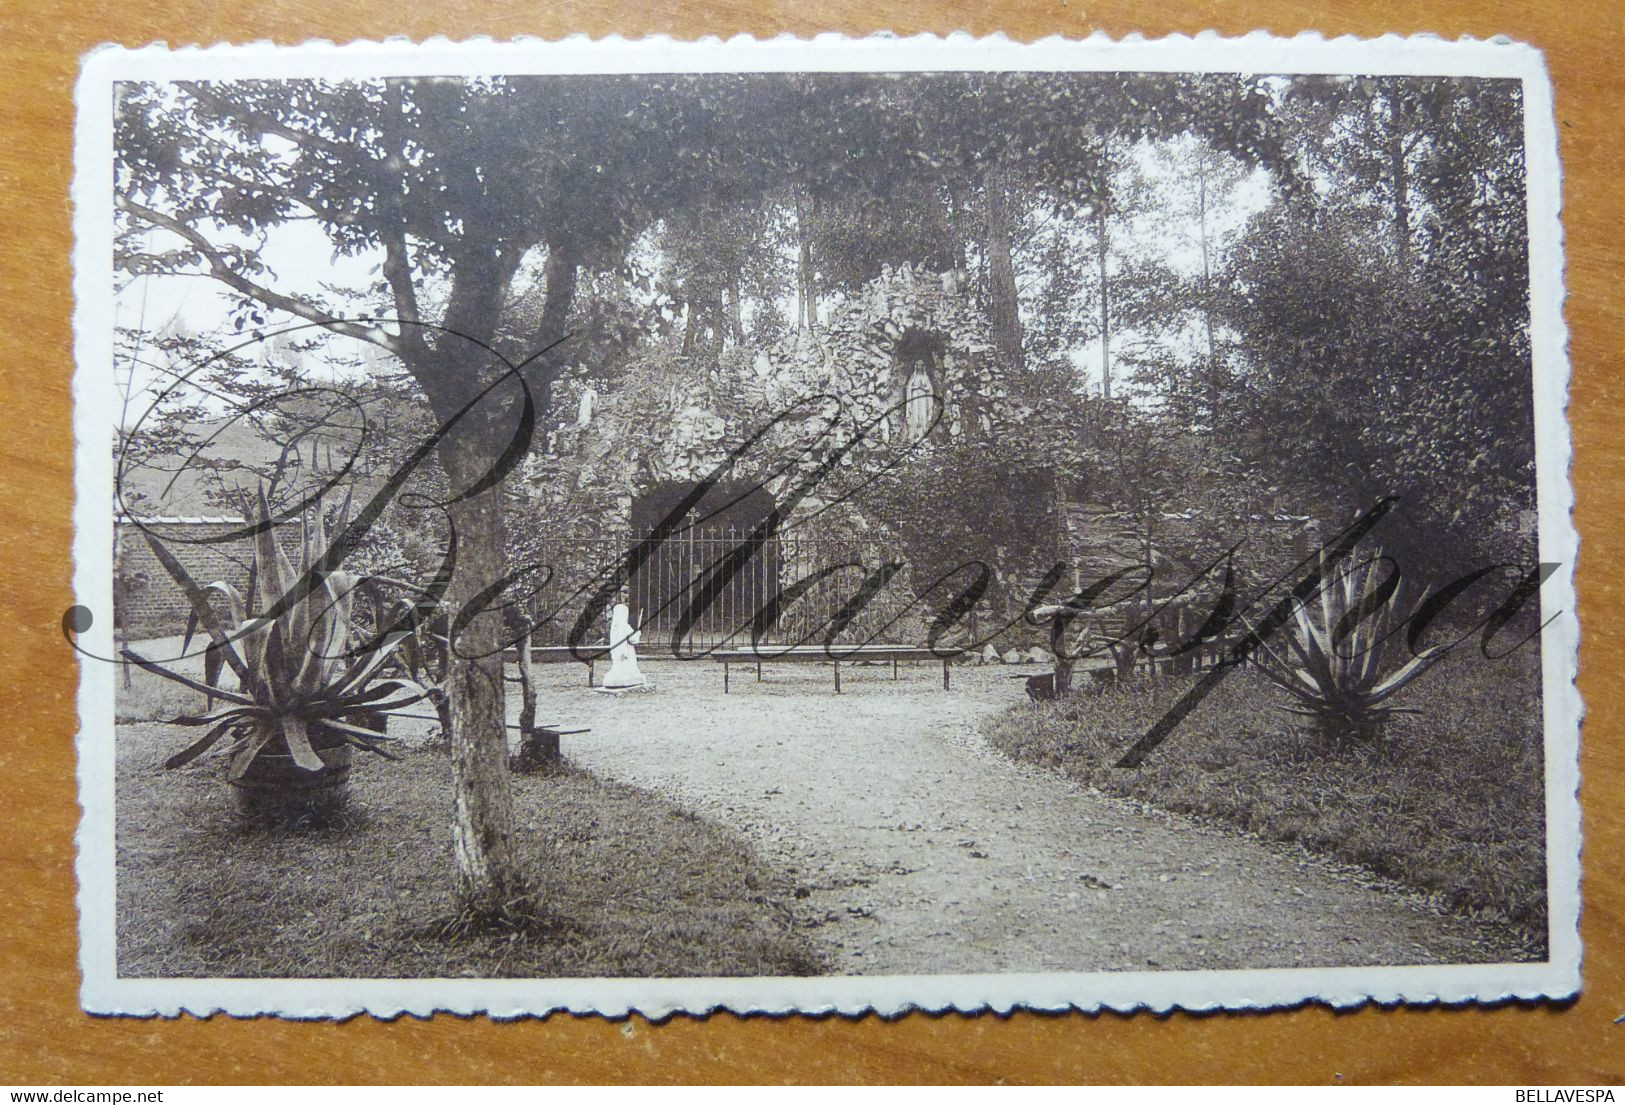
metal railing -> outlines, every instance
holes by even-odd
[[[537,644],[565,644],[577,617],[600,588],[614,585],[616,600],[627,603],[633,624],[641,633],[640,651],[692,653],[718,646],[746,647],[754,640],[772,644],[823,643],[832,630],[838,643],[913,644],[923,618],[903,616],[913,600],[907,569],[885,571],[884,564],[902,561],[885,550],[801,533],[753,539],[752,531],[733,526],[686,528],[657,540],[649,529],[634,530],[626,538],[562,541],[546,545],[546,561],[554,570],[545,593],[555,611],[538,633]],[[603,627],[585,637],[588,644],[604,641]]]

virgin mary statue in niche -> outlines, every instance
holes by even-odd
[[[930,429],[935,412],[934,391],[924,358],[916,361],[905,387],[905,437],[910,443],[926,437]]]

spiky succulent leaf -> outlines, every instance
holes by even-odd
[[[344,722],[329,720],[325,720],[319,723],[323,728],[338,734],[351,746],[379,755],[387,759],[398,760],[398,757],[382,746],[379,742],[391,739],[386,735]]]
[[[223,650],[223,658],[245,682],[250,678],[247,665],[231,646],[226,632],[208,596],[208,590],[200,586],[180,562],[155,535],[143,527],[141,533],[161,565],[186,595],[192,613],[207,631],[212,642]]]
[[[1382,702],[1404,688],[1429,669],[1445,653],[1443,648],[1427,650],[1420,654],[1412,657],[1408,662],[1386,679],[1378,683],[1371,689],[1370,696],[1373,702]]]
[[[1396,709],[1385,702],[1426,672],[1445,650],[1437,648],[1413,657],[1385,677],[1381,676],[1396,626],[1409,619],[1413,611],[1402,604],[1397,574],[1378,572],[1384,558],[1380,552],[1322,584],[1314,601],[1297,604],[1285,632],[1279,634],[1280,649],[1263,638],[1251,658],[1259,671],[1298,701],[1296,705],[1282,707],[1290,712],[1319,718],[1335,734],[1360,734],[1384,722]]]
[[[229,638],[236,643],[242,643],[246,613],[246,606],[241,592],[227,581],[213,581],[202,588],[205,596],[218,595],[225,599],[231,614],[232,632]],[[219,687],[221,675],[228,663],[228,653],[232,646],[222,642],[210,641],[203,654],[204,682],[211,687]],[[198,623],[198,613],[194,610],[189,614],[181,651],[186,653]],[[253,663],[245,651],[242,655],[245,665],[252,671]]]
[[[294,716],[286,716],[281,719],[283,735],[289,751],[296,765],[304,770],[313,772],[319,771],[324,767],[324,763],[311,744],[306,719]]]
[[[230,777],[238,780],[266,748],[284,749],[300,769],[315,772],[326,767],[311,738],[325,735],[381,755],[384,736],[344,720],[363,711],[386,711],[419,702],[429,693],[415,681],[378,678],[389,655],[416,634],[409,632],[388,635],[376,650],[350,650],[357,630],[352,615],[354,593],[363,582],[351,573],[328,568],[328,530],[318,503],[304,519],[296,566],[277,539],[263,486],[258,494],[258,519],[248,593],[261,613],[248,621],[249,605],[224,585],[192,589],[207,599],[211,593],[226,596],[239,623],[237,637],[246,643],[238,662],[247,673],[240,693],[213,688],[218,672],[211,669],[204,683],[128,653],[132,661],[171,680],[229,702],[229,709],[177,719],[183,724],[208,727],[208,732],[170,760],[171,767],[188,762],[226,741]],[[215,635],[219,628],[213,610],[199,610],[196,619]],[[344,527],[350,510],[348,497],[339,512],[337,526]]]
[[[164,769],[173,769],[183,766],[209,750],[224,736],[242,723],[238,718],[230,718],[220,722],[212,728],[200,739],[165,761]]]
[[[254,727],[234,749],[228,771],[229,778],[241,779],[255,759],[277,734],[277,729],[272,723],[266,722]]]
[[[210,686],[142,657],[127,647],[121,650],[122,656],[143,669],[204,694],[245,705],[251,705],[254,700],[242,694]]]

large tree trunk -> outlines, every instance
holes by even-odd
[[[528,889],[514,851],[511,784],[508,775],[501,617],[489,613],[473,618],[458,635],[449,657],[446,688],[449,699],[450,737],[454,801],[453,840],[458,878],[458,894],[466,909],[489,919],[507,914]],[[448,594],[454,612],[468,607],[485,588],[505,574],[505,531],[499,485],[448,508],[457,532],[457,566]],[[443,443],[440,456],[455,489],[470,486],[489,470],[491,462],[484,449],[464,435],[453,434]]]
[[[1010,218],[1006,185],[997,168],[990,168],[986,176],[986,233],[985,252],[988,264],[990,320],[995,345],[1008,368],[1019,370],[1024,366],[1023,339],[1019,310],[1019,296],[1013,267]]]
[[[458,895],[466,909],[485,920],[511,915],[527,890],[514,850],[511,785],[508,772],[502,652],[503,628],[501,615],[487,612],[468,621],[450,644],[445,685],[453,790],[453,841]],[[501,384],[472,410],[463,411],[495,367],[478,346],[492,342],[509,283],[523,251],[509,245],[461,257],[444,321],[445,331],[424,363],[414,367],[438,419],[456,421],[439,445],[438,454],[455,497],[485,480],[517,428],[516,388]],[[475,608],[482,593],[506,574],[506,550],[502,486],[501,480],[478,494],[451,502],[446,509],[456,532],[456,564],[446,598],[454,615]]]
[[[797,224],[798,248],[797,281],[798,331],[813,327],[817,321],[817,294],[813,265],[810,219],[807,201],[798,189],[795,193],[795,209]]]
[[[967,244],[968,233],[965,222],[965,202],[958,182],[950,182],[944,185],[944,192],[937,194],[936,203],[940,207],[947,232],[944,247],[948,266],[957,271],[966,271],[968,267]]]
[[[1099,280],[1100,326],[1102,349],[1102,394],[1105,399],[1112,399],[1112,384],[1110,334],[1110,305],[1108,265],[1109,254],[1108,223],[1104,204],[1099,204],[1096,211],[1097,253]]]
[[[745,336],[739,274],[735,271],[729,274],[727,286],[728,312],[728,320],[731,340],[735,347],[744,346]]]
[[[1389,151],[1393,189],[1394,221],[1393,225],[1399,263],[1402,272],[1409,272],[1411,260],[1411,233],[1408,192],[1409,188],[1407,155],[1403,133],[1398,119],[1399,109],[1396,104],[1394,111],[1396,117],[1391,124],[1393,128]]]
[[[685,356],[694,352],[699,308],[694,300],[690,299],[685,301],[685,319],[681,351]]]
[[[565,337],[569,314],[578,286],[579,250],[572,241],[550,243],[544,270],[544,296],[542,313],[537,332],[538,348],[549,346]],[[540,413],[551,410],[552,387],[557,371],[572,343],[568,343],[543,359],[540,385],[534,398]]]
[[[571,242],[556,242],[549,245],[544,272],[544,299],[539,331],[545,341],[556,340],[564,335],[569,311],[574,299],[578,281],[579,251]]]
[[[1210,366],[1216,354],[1213,317],[1213,301],[1208,216],[1207,179],[1207,166],[1199,155],[1197,163],[1199,228],[1202,272],[1203,308],[1204,325],[1207,350]]]

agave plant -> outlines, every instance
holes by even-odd
[[[1264,676],[1294,697],[1286,711],[1313,719],[1327,743],[1339,750],[1366,743],[1385,750],[1387,724],[1393,715],[1420,711],[1392,705],[1392,699],[1426,672],[1448,650],[1443,646],[1427,649],[1396,665],[1391,659],[1395,639],[1405,640],[1401,628],[1415,612],[1415,604],[1403,602],[1397,578],[1380,575],[1381,551],[1323,583],[1316,598],[1298,604],[1285,631],[1264,639],[1251,659]]]
[[[319,570],[328,545],[319,503],[304,517],[300,561],[296,566],[275,539],[269,507],[262,489],[249,590],[268,614],[250,619],[244,594],[222,580],[199,586],[175,556],[152,534],[145,534],[155,556],[188,597],[192,610],[186,641],[200,624],[209,636],[202,682],[124,649],[124,655],[139,667],[207,695],[205,713],[174,718],[175,724],[206,729],[204,735],[164,763],[175,769],[216,748],[230,759],[228,778],[242,781],[264,757],[289,758],[300,772],[320,773],[335,760],[332,750],[356,748],[394,759],[383,744],[389,737],[356,722],[422,700],[427,692],[410,679],[382,677],[382,669],[405,633],[373,637],[368,648],[358,651],[350,607],[360,580],[349,572]],[[219,677],[228,666],[239,678],[236,690],[221,686]],[[333,529],[342,530],[350,510],[347,498]],[[230,612],[230,625],[223,621],[215,601],[221,599]]]

